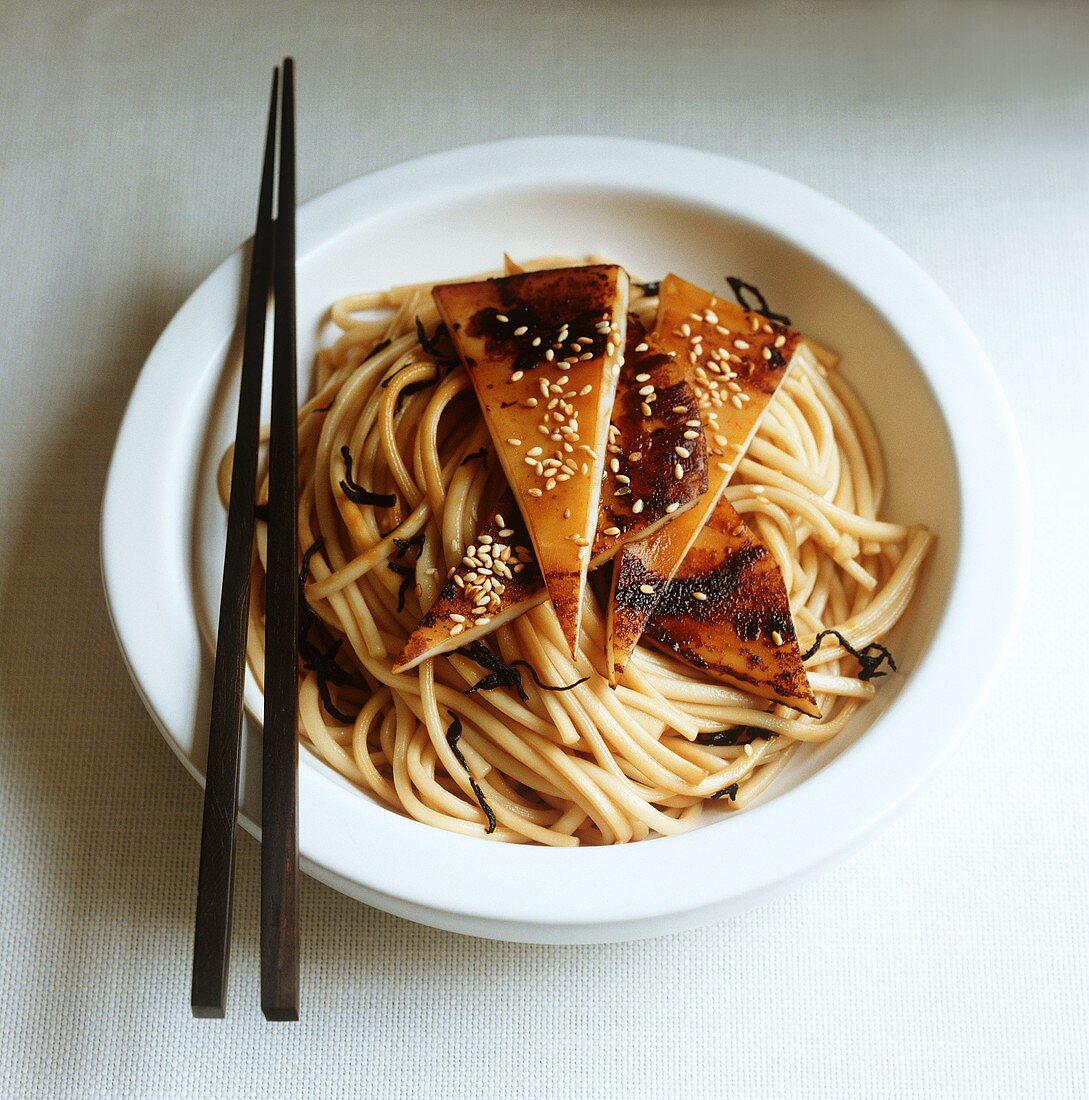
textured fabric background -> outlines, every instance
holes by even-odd
[[[1039,3],[724,5],[709,2],[449,3],[1,3],[0,12],[0,988],[0,1096],[749,1097],[1057,1097],[1089,1095],[1089,733],[1085,716],[1086,417],[1089,412],[1089,7]],[[564,132],[644,136],[740,155],[790,174],[845,203],[912,253],[951,294],[990,352],[1019,420],[1033,480],[1036,558],[1020,637],[954,761],[892,828],[850,860],[772,905],[702,931],[629,945],[562,949],[486,943],[428,930],[368,910],[307,879],[302,889],[304,1022],[267,1026],[257,1008],[257,846],[241,838],[231,1012],[225,1023],[195,1022],[188,1015],[188,971],[201,796],[147,718],[118,658],[100,590],[96,532],[105,468],[124,403],[150,344],[193,287],[251,230],[269,66],[290,50],[300,68],[301,197],[411,155],[496,136]]]

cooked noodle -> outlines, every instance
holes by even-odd
[[[314,394],[299,414],[299,551],[313,547],[306,594],[328,643],[343,640],[336,658],[349,683],[323,685],[314,669],[300,670],[299,735],[330,766],[399,813],[464,835],[483,836],[490,825],[476,791],[495,814],[494,840],[560,845],[617,843],[689,830],[706,808],[742,810],[769,786],[801,743],[828,741],[876,691],[842,644],[827,638],[806,664],[823,718],[816,720],[741,693],[648,646],[640,645],[615,691],[606,679],[604,613],[588,592],[579,657],[573,661],[547,602],[500,628],[488,640],[506,660],[525,659],[547,685],[581,684],[566,691],[540,691],[527,674],[524,704],[510,687],[465,694],[485,673],[477,663],[458,654],[431,659],[398,676],[390,670],[408,634],[438,594],[504,486],[501,469],[472,456],[490,442],[464,369],[437,363],[418,341],[417,317],[429,335],[439,323],[428,284],[352,296],[334,304],[329,315],[340,337],[316,357]],[[859,399],[835,369],[802,363],[783,384],[726,493],[782,569],[803,653],[821,630],[836,628],[856,650],[888,634],[911,599],[931,538],[925,529],[878,520],[886,480],[878,440]],[[266,525],[259,521],[250,607],[249,662],[260,684],[263,667]],[[342,492],[344,446],[353,458],[353,479],[370,491],[397,495],[392,509],[354,504]],[[699,744],[696,736],[731,727],[753,727],[768,734],[736,745]],[[658,300],[633,286],[633,309],[652,323]],[[416,574],[407,578],[404,611],[396,611],[404,576],[386,567],[397,554]],[[337,712],[358,717],[347,723],[332,717],[320,698],[323,687]],[[220,467],[220,494],[227,496],[230,451]],[[447,735],[456,718],[463,733],[455,749]],[[423,533],[422,547],[394,543]]]

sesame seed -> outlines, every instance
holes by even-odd
[[[638,352],[645,352],[649,350],[649,346],[645,341],[636,346],[635,351]]]
[[[672,407],[672,412],[676,414],[683,414],[688,412],[687,406],[680,405]]]
[[[635,381],[640,383],[644,383],[649,381],[652,376],[648,373],[644,373],[636,374]]]
[[[555,352],[551,347],[545,350],[544,356],[546,360],[550,362],[554,360],[555,356]]]
[[[621,532],[621,528],[614,526],[612,526],[605,529],[603,533],[607,536],[613,537],[618,536]]]
[[[509,317],[504,314],[496,314],[496,320],[502,323],[509,323]]]
[[[538,398],[532,397],[523,402],[523,406],[527,408],[534,408],[538,406]]]
[[[709,309],[704,310],[703,320],[708,324],[717,325],[719,319],[715,313]]]
[[[628,457],[629,461],[634,463],[639,462],[642,458],[642,452],[638,451],[633,451]]]
[[[739,395],[736,394],[731,397],[731,402],[735,407],[739,409],[743,408],[744,403],[741,399]]]
[[[465,616],[457,613],[453,613],[449,616],[451,620],[456,623],[461,623],[465,622]]]
[[[528,494],[535,497],[540,497],[543,495],[541,489],[533,487],[527,490]]]
[[[589,545],[588,541],[582,534],[574,534],[569,536],[568,536],[570,540],[580,547]]]
[[[522,325],[524,326],[520,326],[514,330],[513,335],[518,336],[525,335],[528,331],[528,326]]]
[[[774,342],[774,346],[777,348],[782,348],[786,343],[786,337],[783,335],[779,335]]]
[[[541,337],[537,336],[531,342],[531,346],[538,347],[541,343]]]
[[[683,466],[679,463],[677,463],[674,468],[674,475],[676,479],[682,479],[684,475],[684,470]]]
[[[521,380],[524,376],[524,372],[519,370],[512,373],[511,378],[511,382],[517,382]]]
[[[648,584],[643,584],[639,586],[639,591],[644,594],[653,594],[655,590],[654,587]]]
[[[772,630],[772,636],[771,634],[773,642],[777,647],[783,645],[784,640],[781,634],[777,631]]]
[[[626,485],[630,484],[630,477],[622,474],[616,474],[616,478],[617,482]]]
[[[768,360],[772,359],[772,353],[770,348],[764,347],[762,350],[762,355],[763,359]]]
[[[634,514],[640,514],[643,510],[645,506],[645,502],[641,499],[635,501],[632,509]]]
[[[683,438],[687,440],[692,441],[699,439],[699,433],[692,430],[688,430],[683,433]]]
[[[722,325],[716,325],[715,327],[717,332],[722,335],[730,335],[730,329]]]
[[[748,342],[743,339],[738,339],[734,341],[734,347],[740,350],[747,350],[750,346]]]
[[[593,352],[586,352],[581,354],[578,358],[582,361],[587,361],[591,360],[595,357]]]
[[[641,411],[643,415],[649,417],[652,413],[650,405],[645,401],[641,403]]]
[[[620,470],[619,460],[615,458],[610,460],[609,465],[610,470],[614,473],[616,473]]]
[[[512,529],[508,528],[504,528],[499,531],[499,535],[504,538],[509,537],[514,533]]]
[[[465,629],[465,623],[457,623],[449,631],[450,636],[455,636],[461,634]]]
[[[522,440],[516,437],[509,437],[507,440],[508,445],[513,446],[518,446],[522,445]]]
[[[587,384],[578,392],[578,396],[585,396],[592,392],[593,388],[592,384]]]
[[[612,341],[608,341],[606,345],[606,353],[610,356],[614,354],[615,350],[615,346]]]
[[[668,513],[672,513],[676,511],[679,507],[679,502],[673,502],[666,507],[665,511]]]
[[[687,323],[683,323],[680,328],[680,334],[686,338],[691,336],[691,326]]]
[[[701,602],[706,601],[708,597],[705,592],[699,591],[693,591],[693,598]]]
[[[543,449],[539,446],[534,447],[529,449],[526,455],[533,456],[538,456],[542,453]],[[496,521],[497,523],[502,521],[497,516]]]
[[[687,448],[680,446],[676,446],[674,449],[674,453],[681,458],[689,458],[691,452]]]
[[[645,397],[655,392],[655,387],[649,384],[641,387],[638,391],[639,395]]]

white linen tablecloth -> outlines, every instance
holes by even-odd
[[[920,4],[512,3],[163,3],[24,3],[0,4],[0,889],[0,1094],[6,1096],[743,1097],[1060,1097],[1089,1095],[1089,730],[1080,696],[1085,684],[1086,424],[1089,413],[1089,6],[1013,2]],[[569,132],[648,137],[741,156],[797,177],[849,206],[900,244],[944,285],[990,353],[1020,424],[1032,480],[1035,552],[1022,625],[993,691],[943,774],[882,837],[819,879],[750,914],[689,934],[611,947],[549,948],[475,941],[403,923],[304,880],[303,1022],[269,1026],[258,1012],[257,845],[241,838],[230,1018],[193,1022],[188,1010],[190,944],[201,797],[144,712],[114,645],[100,588],[97,537],[104,471],[124,404],[151,343],[197,282],[251,230],[269,67],[288,51],[299,61],[300,197],[411,155],[499,136]]]

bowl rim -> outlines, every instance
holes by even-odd
[[[870,225],[834,201],[787,177],[746,162],[692,149],[627,139],[561,136],[488,142],[419,157],[349,181],[299,207],[298,263],[361,223],[417,201],[486,188],[599,186],[703,205],[776,234],[825,265],[867,301],[902,342],[925,378],[948,428],[960,496],[960,534],[948,599],[931,639],[893,703],[856,742],[803,783],[735,817],[674,837],[614,847],[557,849],[487,843],[420,824],[372,803],[345,782],[331,782],[323,767],[299,766],[300,849],[306,869],[329,882],[356,884],[369,899],[388,897],[423,911],[485,921],[492,927],[598,926],[661,919],[709,908],[796,878],[855,846],[905,804],[947,756],[983,694],[1012,630],[1021,598],[1026,546],[1027,488],[1020,446],[1008,405],[981,347],[947,297],[913,260]],[[172,685],[154,634],[163,606],[149,596],[157,563],[134,568],[132,538],[146,524],[133,467],[176,478],[168,462],[177,456],[149,432],[148,416],[185,382],[172,367],[233,328],[247,249],[244,245],[224,261],[191,295],[151,350],[129,401],[111,461],[102,511],[101,560],[110,616],[131,677],[166,740],[199,782],[204,780],[183,740],[199,713],[198,684]],[[973,663],[966,669],[957,662],[958,633],[973,623],[987,623],[987,631],[973,631]],[[726,839],[730,841],[728,874],[707,874]],[[243,816],[244,827],[259,837],[257,822]],[[990,502],[1005,493],[1001,509]]]

